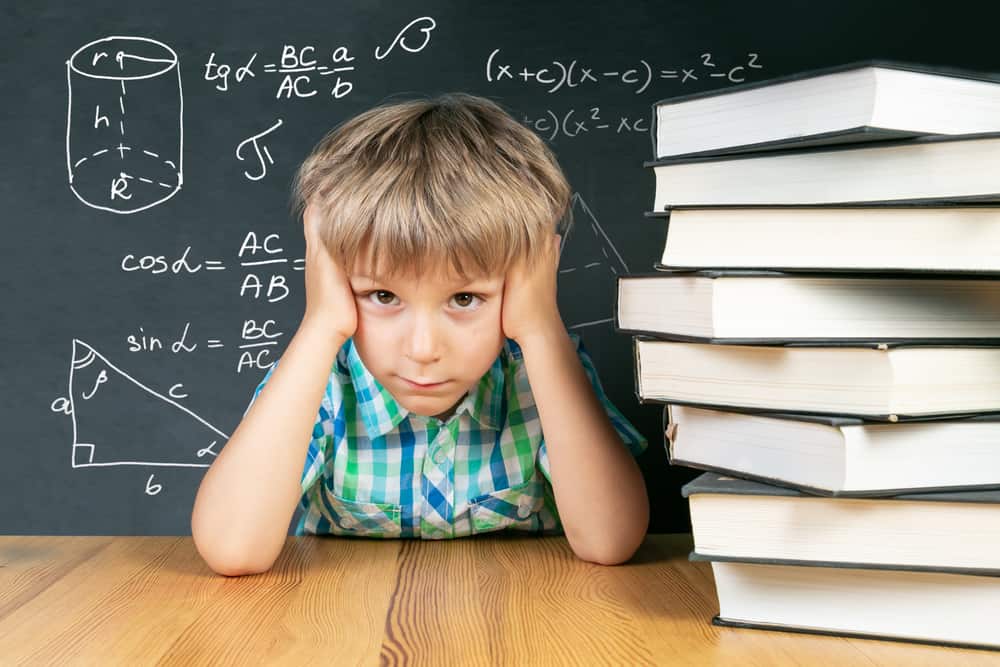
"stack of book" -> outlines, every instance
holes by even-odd
[[[654,103],[652,132],[656,189],[652,216],[667,219],[666,245],[655,272],[619,277],[616,328],[635,335],[636,388],[640,401],[664,403],[665,444],[671,463],[709,471],[682,488],[689,500],[695,551],[691,558],[712,561],[720,607],[717,624],[999,648],[1000,637],[990,621],[1000,602],[1000,79],[979,73],[870,61]]]

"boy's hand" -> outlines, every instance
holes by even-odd
[[[357,326],[357,312],[354,295],[344,270],[335,262],[319,236],[319,217],[315,208],[310,205],[305,208],[303,216],[304,233],[306,241],[305,283],[306,287],[306,309],[304,321],[318,322],[333,335],[341,335],[345,340],[353,335]]]
[[[512,268],[505,278],[502,307],[502,327],[504,335],[522,344],[533,336],[554,331],[565,332],[558,308],[556,296],[557,277],[561,236],[553,233],[549,247],[536,264],[529,265],[522,261]]]

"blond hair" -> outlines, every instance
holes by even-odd
[[[379,274],[419,272],[426,266],[448,267],[463,277],[504,273],[518,260],[534,261],[551,241],[553,232],[564,233],[572,223],[571,189],[552,151],[533,133],[492,100],[463,93],[448,93],[437,97],[382,104],[345,121],[325,135],[298,169],[292,191],[294,214],[300,216],[308,205],[316,208],[322,221],[320,235],[335,260],[350,271],[363,250],[372,254]]]

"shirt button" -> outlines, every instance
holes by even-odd
[[[345,515],[340,518],[339,523],[341,527],[346,528],[351,528],[357,523],[354,517],[349,516]]]
[[[523,519],[526,518],[531,514],[532,510],[533,499],[529,496],[522,496],[518,501],[518,505],[517,516]]]

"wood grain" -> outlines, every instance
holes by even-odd
[[[632,561],[609,568],[577,559],[564,537],[535,537],[499,534],[441,541],[290,537],[273,569],[263,574],[232,578],[216,575],[202,561],[189,537],[106,537],[0,536],[0,665],[94,665],[305,664],[308,660],[347,665],[775,665],[998,665],[1000,653],[883,641],[716,627],[709,621],[718,610],[710,565],[688,561],[690,535],[649,535]]]

